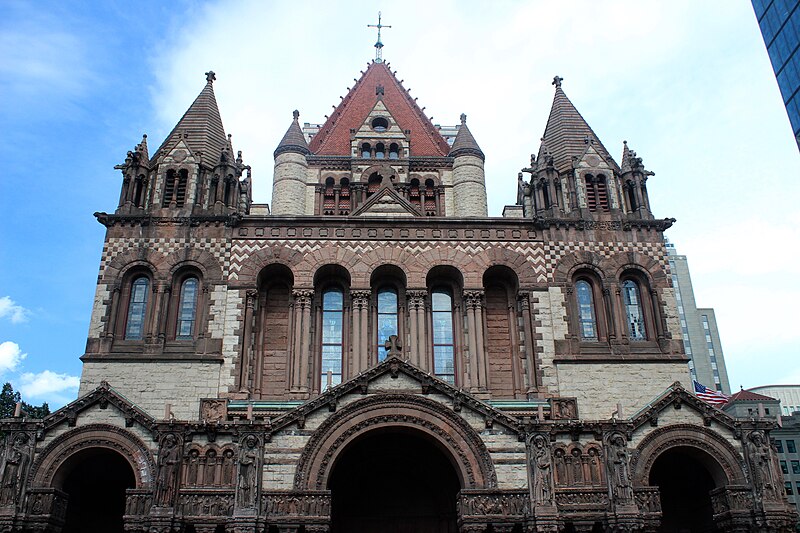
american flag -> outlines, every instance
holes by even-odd
[[[714,390],[707,387],[694,380],[693,381],[695,395],[702,400],[713,405],[724,405],[729,399],[729,397],[719,391]]]

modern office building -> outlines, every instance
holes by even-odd
[[[787,111],[798,146],[800,149],[800,0],[752,0],[753,5],[758,21]]]
[[[674,244],[667,242],[667,247],[669,264],[676,297],[684,348],[689,360],[689,367],[692,378],[706,386],[730,395],[731,391],[714,310],[710,308],[697,308],[688,263],[687,256],[677,254]]]
[[[781,411],[782,415],[787,416],[791,415],[796,412],[800,411],[800,385],[765,385],[748,389],[749,391],[778,399],[781,403]]]

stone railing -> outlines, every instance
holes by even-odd
[[[149,515],[152,504],[152,491],[147,489],[126,489],[126,509],[125,514],[129,516],[142,516]]]
[[[560,511],[571,512],[598,512],[607,510],[609,506],[608,489],[604,487],[595,487],[591,488],[564,488],[556,490],[555,497],[557,506]]]
[[[508,520],[521,519],[529,515],[529,505],[530,499],[528,491],[470,490],[462,490],[458,497],[458,509],[461,520],[480,519],[495,522],[495,518]]]
[[[715,516],[730,512],[743,511],[750,511],[753,507],[753,499],[751,491],[747,486],[739,485],[728,485],[728,486],[717,488],[710,492],[713,512]]]
[[[196,488],[194,489],[181,489],[178,496],[178,510],[184,516],[196,516],[227,517],[233,515],[235,495],[233,489],[205,488]]]
[[[263,492],[261,496],[262,513],[269,523],[288,522],[327,522],[330,518],[331,500],[330,491],[306,491],[302,492]]]
[[[33,488],[28,490],[28,495],[26,509],[28,516],[33,517],[48,517],[48,521],[61,522],[65,519],[68,499],[68,495],[62,491],[52,488]]]

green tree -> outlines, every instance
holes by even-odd
[[[24,416],[34,418],[43,418],[51,413],[49,407],[46,402],[39,406],[35,406],[21,400],[21,396],[19,392],[14,390],[11,383],[7,382],[2,387],[0,394],[0,419],[13,417],[17,403],[21,401]]]

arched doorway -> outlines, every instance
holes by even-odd
[[[718,463],[706,452],[692,447],[682,446],[668,449],[656,458],[650,471],[649,485],[659,487],[661,497],[662,515],[660,531],[666,533],[708,533],[718,531],[714,523],[710,493],[714,488],[725,484],[725,475]]]
[[[370,533],[374,532],[391,533],[457,533],[456,497],[461,486],[456,470],[447,455],[430,439],[421,432],[405,429],[387,428],[370,432],[350,443],[338,457],[333,467],[328,486],[332,494],[332,533]]]
[[[67,458],[59,468],[54,478],[54,486],[67,493],[69,497],[63,533],[76,533],[90,531],[102,531],[106,533],[124,533],[123,516],[125,512],[126,489],[135,487],[136,481],[134,473],[128,461],[119,453],[107,448],[95,447],[81,450]]]

